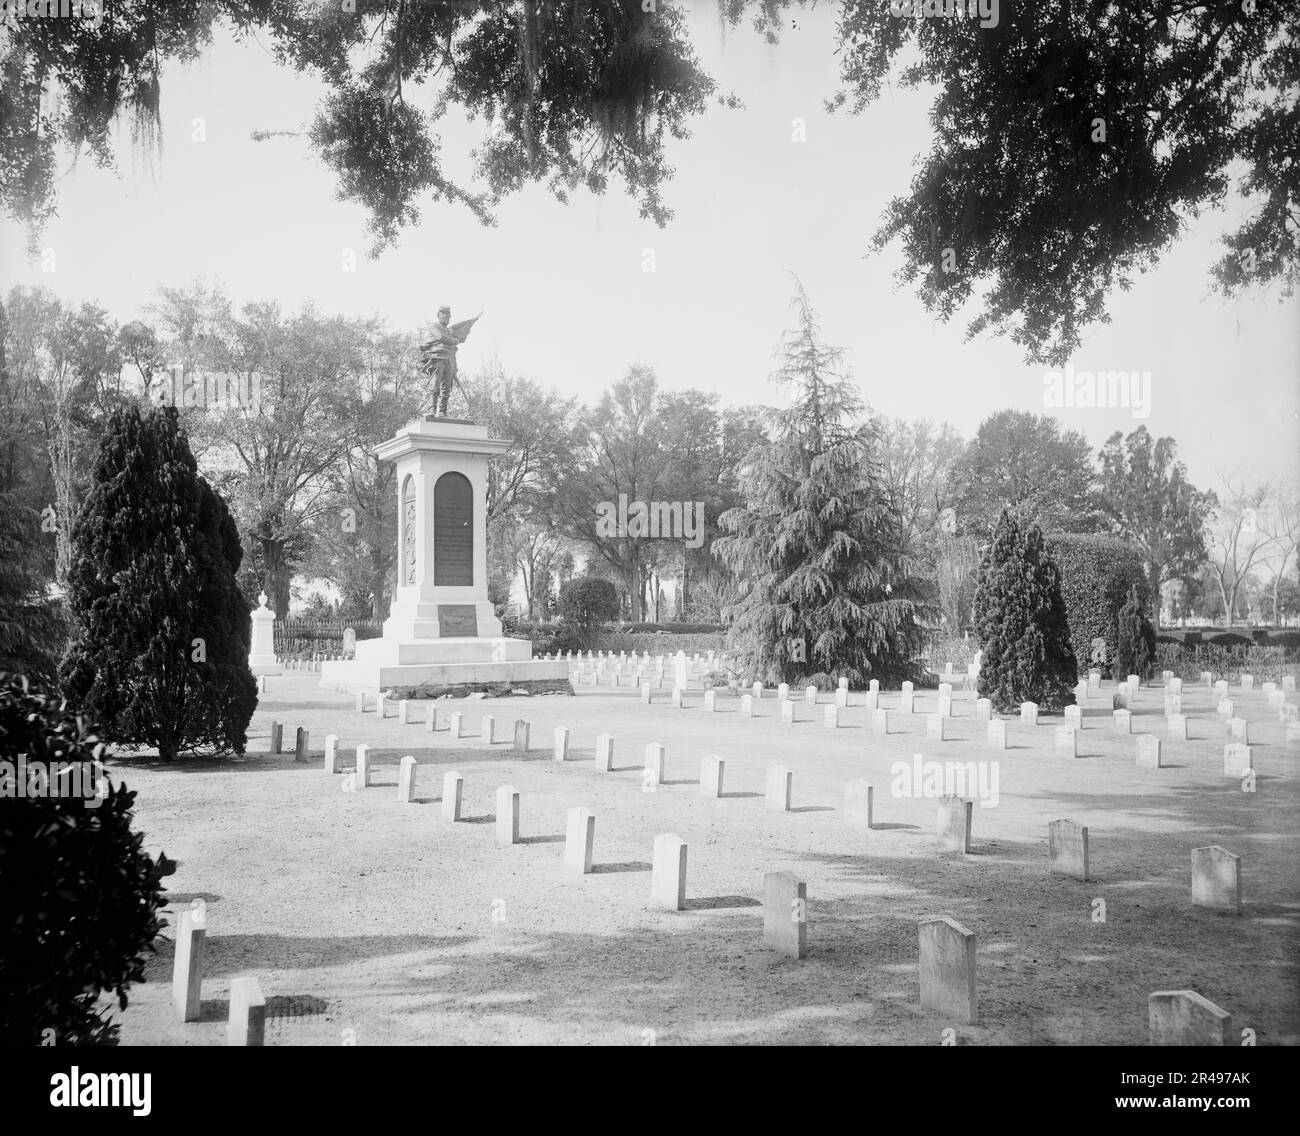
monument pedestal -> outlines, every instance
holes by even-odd
[[[509,441],[489,438],[487,428],[467,421],[426,416],[376,448],[379,459],[397,463],[399,537],[398,588],[381,638],[357,642],[355,661],[323,663],[321,687],[348,692],[399,689],[405,697],[437,696],[451,687],[479,690],[507,685],[531,690],[568,689],[568,665],[562,660],[533,660],[529,641],[505,638],[487,594],[486,487],[488,458],[509,449]]]
[[[251,612],[251,632],[249,666],[251,673],[255,676],[269,675],[276,676],[283,674],[283,666],[278,661],[274,653],[274,613],[267,608],[267,597],[264,592],[259,595],[259,607]]]

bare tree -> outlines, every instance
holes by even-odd
[[[1271,495],[1272,487],[1267,483],[1250,486],[1243,482],[1235,482],[1226,475],[1221,478],[1224,490],[1207,531],[1208,568],[1219,589],[1229,628],[1234,624],[1237,602],[1247,584],[1250,572],[1265,558],[1274,545],[1275,541],[1260,529],[1259,517]]]
[[[1271,587],[1272,617],[1274,623],[1280,623],[1279,602],[1279,591],[1288,566],[1300,545],[1300,481],[1293,481],[1279,488],[1257,519],[1258,528],[1273,542],[1273,551],[1278,558]]]

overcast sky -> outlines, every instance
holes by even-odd
[[[669,153],[677,172],[665,195],[677,216],[664,231],[638,218],[636,204],[612,187],[603,199],[580,194],[566,207],[535,188],[504,203],[496,228],[483,228],[461,207],[427,205],[421,224],[378,260],[367,260],[363,210],[334,200],[332,177],[299,137],[252,142],[251,130],[300,130],[323,91],[317,82],[276,66],[264,43],[223,38],[194,66],[168,68],[162,86],[162,154],[153,172],[134,160],[124,131],[118,171],[99,171],[85,158],[59,182],[60,212],[41,242],[58,256],[53,274],[26,262],[24,233],[8,221],[0,225],[0,283],[46,284],[68,301],[97,300],[121,321],[138,317],[157,285],[202,277],[222,281],[236,302],[273,298],[291,310],[311,298],[324,313],[380,313],[395,327],[415,328],[446,301],[458,319],[486,310],[460,360],[471,372],[495,353],[508,371],[592,401],[634,361],[652,365],[664,387],[715,389],[724,404],[780,401],[767,380],[778,335],[789,322],[793,272],[805,283],[829,342],[843,346],[870,405],[885,415],[947,420],[968,437],[987,414],[1004,407],[1056,414],[1098,447],[1112,431],[1139,425],[1130,410],[1045,409],[1042,367],[1026,365],[1013,343],[992,337],[964,343],[961,322],[945,326],[928,318],[912,294],[892,288],[897,255],[865,256],[887,200],[909,185],[912,164],[928,147],[927,99],[890,90],[866,116],[826,115],[821,101],[835,90],[833,11],[799,14],[776,48],[744,29],[721,33],[712,0],[692,20],[693,41],[707,71],[745,102],[745,110],[711,109]],[[1273,294],[1229,301],[1211,292],[1207,272],[1235,212],[1202,216],[1156,271],[1110,301],[1111,325],[1093,329],[1072,361],[1075,369],[1151,372],[1149,431],[1173,435],[1196,483],[1211,489],[1224,471],[1248,478],[1296,476],[1300,443],[1300,304]],[[466,172],[474,132],[452,122],[442,145],[450,172]],[[792,141],[794,119],[805,119],[807,141]],[[346,249],[356,250],[357,271],[342,271]],[[192,141],[195,118],[203,119],[206,141]],[[654,249],[655,272],[643,271],[646,249]]]

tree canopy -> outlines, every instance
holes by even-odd
[[[841,0],[837,26],[839,82],[827,105],[865,110],[889,81],[933,90],[933,141],[911,186],[894,197],[874,241],[877,251],[898,239],[905,259],[899,282],[914,287],[925,307],[947,321],[983,291],[967,333],[1005,332],[1034,359],[1064,362],[1089,324],[1107,321],[1106,298],[1151,268],[1202,209],[1221,206],[1235,189],[1247,208],[1212,273],[1225,294],[1280,281],[1290,293],[1300,261],[1300,169],[1294,155],[1300,81],[1300,6],[1269,0],[1230,3],[1190,0],[1075,0],[1059,6],[1004,2],[993,27],[974,19],[902,19],[880,0]],[[712,99],[738,106],[700,67],[686,33],[684,6],[672,0],[563,0],[317,3],[246,0],[109,0],[99,20],[15,20],[0,58],[0,196],[8,213],[38,230],[56,211],[55,166],[61,150],[86,150],[103,166],[114,163],[112,127],[119,114],[130,118],[137,146],[151,147],[157,139],[164,67],[196,58],[220,24],[269,45],[278,62],[324,82],[328,90],[305,134],[335,177],[338,194],[366,208],[376,251],[393,242],[428,201],[461,205],[489,224],[501,199],[529,184],[543,184],[563,203],[580,187],[597,194],[618,180],[655,224],[667,223],[668,140],[683,138]],[[453,105],[483,125],[469,181],[454,181],[442,161],[440,123]],[[718,0],[719,19],[730,28],[749,18],[774,41],[786,17],[812,0]]]

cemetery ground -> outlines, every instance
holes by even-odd
[[[862,692],[852,692],[837,729],[823,726],[824,691],[814,708],[795,691],[796,723],[784,726],[771,690],[742,718],[737,696],[720,694],[710,714],[697,688],[675,709],[665,688],[646,706],[635,687],[575,686],[576,695],[411,702],[413,722],[356,712],[353,696],[318,690],[316,674],[268,678],[242,759],[175,761],[119,756],[109,766],[138,793],[137,820],[149,851],[178,859],[157,954],[121,1015],[123,1045],[224,1045],[231,979],[255,975],[266,998],[266,1044],[939,1044],[950,1027],[960,1044],[1146,1044],[1150,992],[1191,988],[1225,1009],[1264,1046],[1300,1042],[1300,827],[1297,823],[1299,753],[1259,691],[1237,695],[1238,714],[1250,719],[1256,791],[1223,773],[1226,729],[1205,686],[1183,685],[1189,740],[1167,739],[1161,686],[1149,683],[1134,701],[1132,736],[1113,727],[1110,682],[1086,701],[1076,758],[1054,750],[1055,715],[1034,726],[1008,719],[1006,750],[989,748],[970,692],[957,691],[945,741],[925,738],[937,692],[917,690],[915,714],[890,713],[889,736],[874,735]],[[973,808],[970,854],[939,851],[934,797],[894,795],[891,765],[920,753],[930,762],[997,762],[998,804]],[[965,1025],[919,1005],[918,919],[947,914],[976,934],[979,1021]],[[789,869],[807,882],[807,956],[797,960],[763,946],[764,873]],[[182,1025],[171,1008],[173,945],[180,913],[199,898],[207,905],[201,1020]],[[1191,905],[1191,850],[1217,844],[1241,856],[1243,908],[1238,916]],[[657,908],[650,899],[652,846],[658,834],[675,833],[688,844],[685,910]],[[1091,881],[1048,875],[1048,822],[1067,817],[1089,827]],[[567,809],[586,805],[596,814],[592,874],[574,875],[564,867]],[[509,783],[520,792],[520,843],[504,847],[495,840],[496,789]],[[858,778],[874,785],[874,826],[851,822],[843,811],[845,784]],[[794,772],[790,812],[765,807],[766,770],[777,763]],[[444,820],[440,800],[445,772],[464,775],[462,821]],[[667,746],[665,782],[646,792],[641,775],[648,742]],[[699,791],[702,758],[725,759],[724,796],[714,800]],[[371,746],[370,786],[342,791],[358,742]],[[1164,768],[1138,767],[1135,734],[1161,737]],[[409,753],[418,763],[413,803],[398,800],[399,761]],[[599,732],[613,735],[613,771],[599,772],[592,759]],[[325,735],[338,735],[340,774],[323,771]],[[513,752],[514,721],[530,721],[530,752]],[[568,760],[553,760],[554,727],[570,727]],[[294,729],[310,731],[309,762],[294,763]],[[272,719],[284,725],[284,754],[269,754]],[[463,711],[465,736],[454,740],[445,726],[453,710]],[[479,736],[482,715],[496,717],[495,744]],[[436,705],[441,730],[428,733],[423,715]],[[881,693],[881,707],[898,706],[898,692]]]

